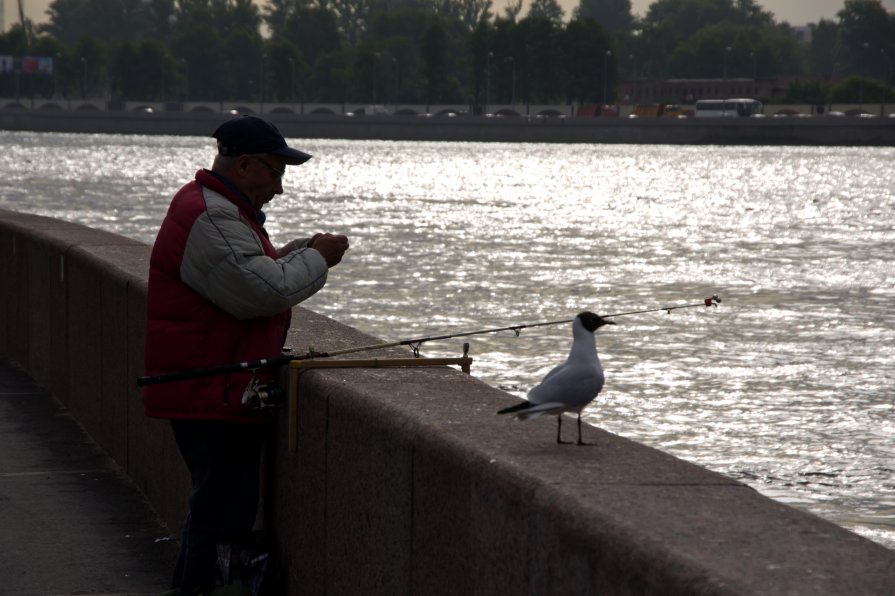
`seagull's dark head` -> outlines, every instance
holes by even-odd
[[[604,325],[612,325],[616,324],[612,321],[601,318],[600,315],[587,311],[577,315],[577,318],[581,320],[582,324],[588,331],[593,332],[600,327]]]

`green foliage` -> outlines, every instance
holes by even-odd
[[[67,45],[75,44],[81,37],[89,36],[105,42],[126,40],[135,41],[147,38],[164,39],[170,16],[174,14],[174,0],[54,0],[47,9],[51,21],[39,29]]]
[[[679,43],[689,38],[705,27],[727,22],[738,25],[758,27],[773,27],[772,15],[760,9],[753,0],[683,0],[658,0],[650,6],[643,25],[648,28],[661,27],[674,31],[674,40]]]
[[[267,89],[269,100],[277,102],[295,102],[300,100],[305,92],[306,80],[310,72],[310,66],[303,60],[298,48],[288,41],[275,41],[270,43],[267,49],[267,57],[265,61],[265,68],[270,74],[270,82]]]
[[[895,89],[883,81],[856,76],[849,78],[840,84],[833,87],[830,92],[830,101],[834,103],[869,103],[892,102],[895,98]]]
[[[421,41],[422,71],[425,101],[427,105],[434,103],[442,103],[447,90],[446,80],[447,76],[447,55],[448,45],[447,34],[440,22],[436,20],[427,27],[423,34]]]
[[[227,78],[226,73],[226,65],[220,58],[223,54],[225,41],[216,30],[204,27],[193,30],[185,23],[178,22],[171,44],[171,55],[180,56],[184,61],[189,97],[193,101],[222,100]]]
[[[453,0],[444,2],[445,5],[452,7],[445,11],[445,16],[449,18],[456,18],[462,23],[471,31],[478,27],[491,21],[493,17],[491,10],[493,4],[492,0]]]
[[[658,0],[651,7],[643,22],[642,36],[633,50],[649,75],[688,78],[751,77],[801,73],[805,67],[802,52],[788,27],[775,25],[771,14],[763,10],[752,0]]]
[[[273,36],[274,41],[282,40],[294,45],[302,59],[309,65],[314,65],[322,55],[331,54],[340,50],[343,44],[336,16],[332,12],[314,7],[298,9],[287,18],[282,28],[282,35]]]
[[[616,55],[610,38],[605,29],[593,19],[587,18],[573,20],[565,29],[564,33],[562,61],[567,71],[565,97],[567,102],[592,103],[606,103],[614,98],[613,88],[618,76]],[[604,98],[603,82],[606,82],[606,97]]]
[[[629,32],[635,23],[631,11],[631,0],[581,0],[579,6],[574,13],[574,19],[592,19],[598,23],[605,29],[613,33],[622,33]]]
[[[111,55],[110,73],[113,84],[112,93],[113,98],[124,100],[135,99],[150,101],[161,101],[177,88],[183,87],[179,76],[176,87],[173,83],[174,79],[172,59],[159,42],[153,41],[144,41],[136,44],[123,41]]]
[[[776,74],[799,74],[804,70],[802,55],[795,39],[787,30],[775,27],[766,28],[727,21],[700,29],[687,44],[679,45],[672,54],[668,62],[671,71],[677,76],[687,78],[754,78]]]
[[[830,87],[826,84],[819,81],[796,81],[790,84],[784,97],[781,103],[794,104],[827,105],[830,94]]]
[[[557,0],[532,0],[528,14],[528,18],[539,19],[545,19],[553,22],[557,24],[561,24],[564,14],[563,10],[560,6]]]
[[[45,95],[109,97],[119,100],[171,100],[295,102],[468,103],[478,110],[486,103],[554,103],[611,101],[621,77],[753,78],[807,74],[833,81],[846,73],[864,77],[864,94],[872,98],[875,80],[895,83],[895,14],[887,13],[880,0],[846,0],[836,19],[815,24],[811,44],[798,43],[792,29],[761,8],[757,0],[655,0],[642,20],[631,17],[631,0],[582,0],[567,24],[557,0],[534,0],[521,20],[522,2],[506,1],[505,17],[493,17],[493,0],[268,0],[261,9],[251,0],[54,0],[49,7],[50,22],[37,28],[17,24],[0,36],[0,54],[54,56],[55,75],[18,78],[9,73],[0,75],[0,94],[25,93]],[[828,92],[821,84],[791,87],[788,98],[815,98]],[[854,94],[850,86],[830,92]]]
[[[341,102],[350,101],[349,92],[352,85],[352,52],[345,50],[322,55],[314,65],[307,95],[303,96],[305,100],[313,102],[318,101]]]
[[[296,4],[294,0],[269,0],[264,6],[262,17],[270,32],[273,38],[282,37],[287,34],[284,29],[285,22],[296,8]]]
[[[20,24],[16,24],[7,32],[0,35],[0,54],[23,55],[29,53],[29,46],[26,31]]]
[[[895,14],[888,14],[879,0],[846,0],[844,7],[838,14],[839,20],[838,71],[882,79],[890,79],[892,68],[891,60],[895,60]]]
[[[809,72],[817,74],[828,80],[833,76],[836,63],[836,50],[838,34],[838,26],[834,21],[822,20],[813,26],[811,40],[808,50],[808,60]]]
[[[561,29],[555,22],[542,18],[527,18],[519,23],[521,42],[524,49],[523,60],[525,75],[523,90],[523,99],[528,103],[553,103],[563,101],[565,93],[563,55],[561,44]]]

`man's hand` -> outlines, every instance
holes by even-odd
[[[308,243],[308,247],[318,251],[324,258],[329,268],[334,266],[340,262],[344,253],[348,250],[349,246],[348,240],[345,235],[336,235],[328,233],[319,233],[314,235]]]

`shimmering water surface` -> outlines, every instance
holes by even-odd
[[[780,501],[809,510],[895,549],[895,414],[892,407],[895,376],[895,186],[892,174],[895,148],[733,147],[385,142],[295,140],[316,158],[285,176],[286,193],[268,207],[269,231],[277,242],[320,230],[348,233],[353,246],[323,292],[304,305],[386,340],[570,318],[583,309],[612,313],[693,302],[718,293],[722,306],[624,317],[599,333],[598,346],[608,376],[604,392],[586,412],[588,422],[731,476]],[[172,194],[199,168],[209,166],[213,144],[207,138],[0,133],[0,207],[63,218],[151,242]],[[571,331],[563,326],[469,338],[476,377],[520,396],[567,353]],[[423,345],[424,355],[460,355],[463,339]]]

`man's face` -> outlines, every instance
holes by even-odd
[[[286,166],[285,160],[281,157],[269,154],[245,155],[243,183],[241,189],[250,199],[254,207],[259,210],[276,196],[283,193],[282,181]]]

